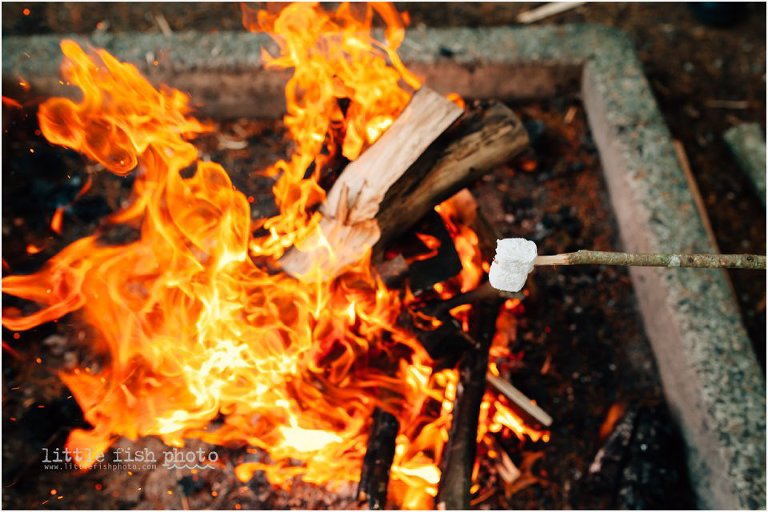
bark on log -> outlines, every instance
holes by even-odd
[[[375,218],[381,203],[390,187],[402,176],[439,135],[443,133],[461,114],[461,108],[428,88],[424,87],[415,93],[410,102],[388,130],[356,160],[347,166],[331,188],[321,208],[323,217],[315,233],[284,255],[280,262],[283,269],[293,276],[304,275],[316,268],[321,279],[335,275],[343,267],[360,259],[379,238],[380,231]]]
[[[472,483],[472,474],[476,456],[478,421],[482,399],[485,392],[490,347],[494,333],[493,326],[501,303],[495,302],[475,305],[470,318],[470,332],[482,345],[482,349],[466,351],[459,362],[460,379],[453,410],[453,418],[449,435],[449,440],[442,454],[441,467],[441,476],[436,501],[438,509],[457,510],[466,510],[470,508],[470,491]]]
[[[370,510],[383,510],[387,500],[387,492],[391,467],[395,453],[396,439],[399,429],[399,423],[393,415],[376,407],[373,416],[373,423],[370,436],[368,441],[366,454],[364,458],[358,490],[358,501],[366,501]]]
[[[436,205],[452,196],[490,171],[519,154],[528,146],[528,136],[522,123],[513,111],[498,101],[474,102],[459,120],[437,140],[430,147],[386,194],[376,217],[381,231],[381,237],[378,243],[379,247],[384,246],[395,237],[411,228],[419,219]]]
[[[313,265],[322,269],[322,279],[335,275],[343,266],[359,259],[366,250],[376,244],[375,252],[380,255],[384,246],[396,237],[409,229],[435,206],[489,171],[520,153],[528,144],[527,134],[518,117],[508,108],[497,102],[475,103],[444,133],[446,120],[455,120],[456,108],[453,104],[449,107],[432,97],[435,93],[422,89],[414,97],[409,105],[388,131],[358,159],[345,169],[331,190],[321,210],[324,216],[317,234],[287,253],[281,260],[282,269],[295,276],[306,275]],[[426,110],[439,118],[439,122],[423,115],[425,100],[428,105]],[[407,143],[410,137],[417,137],[419,144]],[[422,114],[418,116],[408,112],[411,107]],[[335,254],[330,258],[328,248]]]

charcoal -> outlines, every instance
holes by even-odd
[[[585,479],[585,493],[590,495],[610,493],[613,508],[634,510],[647,509],[673,509],[694,507],[685,491],[688,485],[682,439],[665,406],[658,404],[630,406],[595,456]]]

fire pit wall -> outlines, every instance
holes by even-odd
[[[477,98],[529,99],[550,97],[564,90],[580,89],[601,158],[625,250],[640,252],[712,252],[667,130],[631,45],[624,34],[603,26],[575,25],[562,27],[422,30],[410,30],[400,53],[406,63],[434,89]],[[765,381],[754,356],[725,272],[689,269],[632,268],[631,273],[648,336],[652,344],[667,398],[686,440],[690,474],[701,508],[761,508],[765,506]],[[267,37],[240,32],[208,34],[184,33],[168,36],[139,34],[99,35],[75,40],[106,48],[122,60],[132,61],[156,83],[167,83],[190,93],[205,114],[220,117],[277,117],[284,111],[283,88],[287,75],[262,70],[260,48],[272,46]],[[3,78],[25,77],[38,91],[53,95],[73,94],[58,82],[59,37],[3,38]]]

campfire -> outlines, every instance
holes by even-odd
[[[518,117],[499,101],[470,102],[436,93],[401,63],[396,52],[403,40],[407,16],[386,5],[342,5],[333,13],[311,4],[292,4],[275,13],[242,8],[246,28],[272,34],[278,51],[263,54],[269,68],[293,71],[285,90],[287,112],[284,121],[291,147],[289,157],[252,173],[273,181],[274,215],[255,215],[253,191],[237,189],[223,166],[201,158],[193,142],[215,126],[194,117],[188,95],[166,86],[156,88],[134,68],[103,50],[87,51],[72,41],[62,41],[62,81],[79,89],[80,99],[50,98],[39,106],[39,130],[50,143],[76,150],[108,172],[133,179],[132,197],[95,232],[67,246],[34,274],[4,276],[3,292],[26,301],[25,307],[5,307],[2,324],[12,331],[26,331],[69,315],[92,331],[90,364],[59,372],[91,427],[72,430],[65,446],[76,467],[84,471],[101,462],[117,440],[157,437],[169,448],[181,449],[192,440],[264,454],[255,461],[240,462],[233,470],[242,483],[262,472],[272,486],[287,488],[299,481],[323,485],[356,482],[358,499],[372,508],[466,508],[480,489],[481,461],[493,461],[501,478],[511,484],[521,475],[500,440],[512,436],[523,442],[548,442],[551,418],[509,382],[509,341],[526,295],[501,293],[490,287],[487,276],[498,237],[466,187],[528,147],[527,133]],[[384,22],[383,39],[372,30],[375,19]],[[50,228],[61,230],[62,214],[56,214]],[[120,231],[133,235],[115,240]]]

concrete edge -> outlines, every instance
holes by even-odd
[[[636,251],[712,251],[671,145],[671,139],[629,40],[617,30],[592,24],[517,28],[411,30],[399,54],[434,89],[476,97],[501,97],[518,99],[551,96],[578,83],[579,77],[592,131],[599,149],[625,249]],[[633,269],[631,273],[669,402],[683,430],[689,448],[689,465],[702,507],[754,508],[765,507],[765,385],[723,271]],[[264,73],[259,49],[272,46],[266,35],[222,31],[214,34],[176,33],[169,38],[156,34],[123,34],[72,38],[82,43],[105,48],[120,58],[133,63],[155,83],[165,82],[207,103],[200,110],[211,115],[277,116],[283,112],[282,90],[287,74]],[[71,89],[58,84],[59,36],[3,37],[3,78],[23,77],[44,94],[71,94]]]
[[[686,269],[672,270],[634,267],[631,274],[643,315],[646,330],[653,347],[669,405],[680,424],[688,446],[688,463],[700,506],[707,508],[765,508],[765,380],[756,361],[725,271]],[[676,155],[670,134],[658,109],[637,57],[625,38],[614,34],[606,34],[602,47],[610,49],[585,63],[582,85],[582,93],[593,135],[599,150],[625,249],[632,252],[715,252],[708,239]]]

